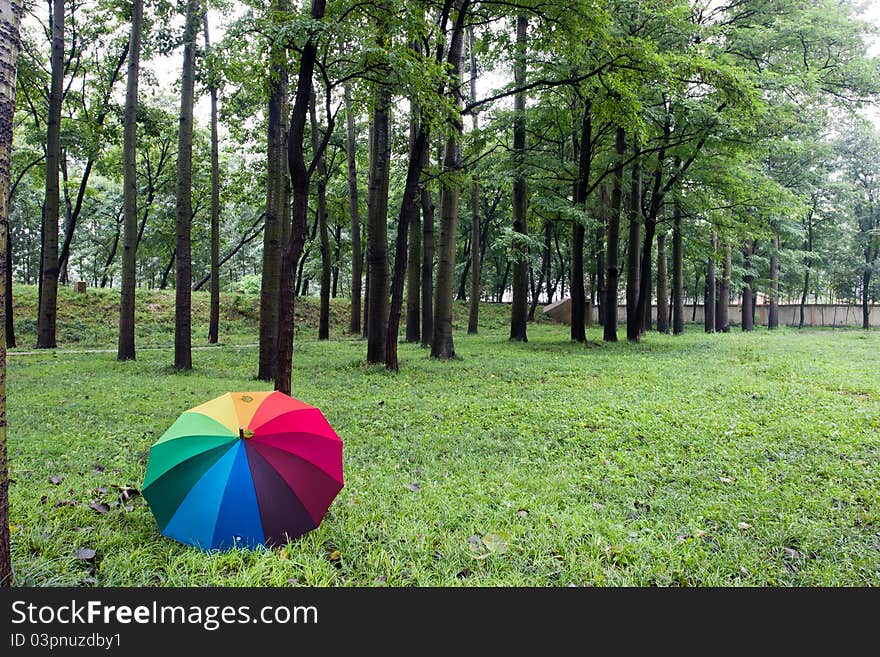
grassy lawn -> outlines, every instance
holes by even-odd
[[[344,441],[345,486],[320,528],[280,549],[205,554],[159,535],[152,515],[141,497],[121,502],[117,486],[141,486],[149,447],[182,411],[230,390],[262,390],[270,387],[253,379],[257,356],[254,317],[228,310],[253,299],[226,305],[226,326],[236,325],[227,347],[196,352],[192,374],[171,373],[171,351],[142,351],[137,362],[118,364],[112,354],[44,354],[9,358],[9,436],[14,567],[19,585],[391,585],[880,585],[880,333],[780,330],[705,336],[697,326],[678,337],[649,334],[641,345],[601,344],[599,331],[591,329],[589,347],[570,344],[566,326],[532,324],[528,344],[507,343],[504,308],[486,308],[486,327],[478,337],[455,333],[460,361],[435,363],[418,346],[402,345],[399,375],[364,366],[365,342],[342,336],[341,321],[334,326],[334,341],[319,343],[309,328],[298,339],[294,368],[294,395],[321,408]],[[113,346],[113,325],[85,319],[81,344]],[[170,344],[168,327],[143,327],[141,343]],[[94,560],[75,558],[80,548],[94,549]],[[92,503],[107,503],[106,514],[89,508]]]

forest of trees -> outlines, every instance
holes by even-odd
[[[54,348],[58,286],[78,282],[121,289],[119,359],[135,358],[135,289],[176,289],[175,368],[191,368],[191,291],[211,290],[211,341],[217,341],[220,289],[248,289],[260,293],[259,377],[289,391],[295,296],[320,294],[320,339],[328,338],[330,298],[351,298],[350,332],[366,336],[366,360],[397,369],[397,338],[424,344],[435,358],[454,357],[453,299],[470,301],[469,333],[479,331],[479,302],[511,301],[510,338],[523,341],[538,304],[572,297],[571,339],[583,342],[586,300],[597,306],[606,341],[618,339],[616,304],[626,303],[626,337],[636,342],[645,330],[681,332],[688,317],[685,304],[705,304],[705,330],[730,330],[729,304],[739,301],[742,329],[752,329],[758,295],[769,301],[769,328],[778,324],[777,304],[837,301],[862,305],[867,328],[869,307],[880,298],[880,211],[880,132],[866,117],[880,87],[878,61],[868,55],[874,28],[857,17],[854,4],[836,0],[538,1],[448,0],[403,3],[188,0],[24,0],[8,188],[9,237],[6,247],[6,345],[15,345],[14,321],[36,321],[39,348]],[[39,286],[39,315],[34,318],[13,318],[12,280]]]

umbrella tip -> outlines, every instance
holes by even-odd
[[[240,439],[249,439],[253,437],[254,433],[253,431],[240,427],[239,432]]]

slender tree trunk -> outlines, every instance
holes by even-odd
[[[208,342],[214,344],[218,342],[219,334],[219,261],[220,257],[219,250],[220,181],[219,162],[218,113],[217,87],[214,78],[215,71],[208,71],[209,78],[211,147],[211,197],[210,270],[210,304]],[[204,38],[206,54],[210,54],[210,42],[207,9],[203,13]]]
[[[513,247],[513,285],[510,340],[527,342],[528,287],[528,249],[525,239],[527,232],[526,210],[527,206],[527,187],[524,163],[526,144],[526,95],[524,91],[515,94],[514,101],[513,148],[514,170],[513,193],[513,229],[515,241]],[[525,83],[526,68],[525,62],[527,31],[527,17],[523,14],[518,14],[516,20],[516,56],[514,64],[514,82],[516,87],[522,87]]]
[[[617,310],[619,267],[619,235],[620,215],[622,203],[622,166],[625,149],[624,130],[619,127],[616,129],[615,146],[618,161],[613,178],[613,186],[610,205],[607,219],[608,231],[606,293],[605,306],[604,341],[617,342],[617,327],[618,323]]]
[[[411,204],[407,212],[408,234],[408,249],[406,273],[406,301],[405,342],[419,342],[420,336],[421,248],[422,230],[420,218],[421,214],[419,180],[415,180],[415,188],[410,191],[405,189],[403,202]],[[413,99],[410,138],[410,161],[415,153],[414,149],[422,127],[420,119],[421,111]],[[418,153],[419,160],[418,167],[420,176],[424,159],[422,153]],[[426,153],[428,149],[427,132],[422,147]],[[400,218],[404,216],[403,207],[401,207]]]
[[[641,190],[642,186],[641,171],[638,160],[634,160],[632,170],[629,209],[626,300],[627,304],[627,340],[633,342],[638,342],[642,331],[643,315],[639,311],[638,301],[640,288],[640,262],[641,224],[640,220],[641,204]]]
[[[4,270],[5,278],[4,288],[5,292],[4,304],[5,322],[5,343],[7,348],[13,348],[17,346],[14,328],[13,293],[13,273],[12,269],[13,248],[11,231],[7,228],[7,237],[6,241]],[[6,216],[8,225],[8,210],[4,210],[5,214],[0,216]]]
[[[170,275],[171,270],[176,262],[176,250],[172,249],[169,261],[163,271],[162,277],[160,281],[160,289],[166,289],[168,284],[168,280]]]
[[[742,292],[741,319],[741,326],[743,332],[753,331],[754,323],[753,305],[754,301],[752,285],[754,277],[751,273],[751,257],[753,250],[751,245],[748,243],[743,247],[744,264],[744,268],[746,272],[743,277],[744,286]]]
[[[56,348],[56,332],[57,296],[59,265],[59,233],[58,224],[60,205],[60,193],[58,177],[60,162],[60,126],[64,71],[65,0],[52,0],[51,57],[51,81],[47,122],[45,198],[43,207],[41,272],[39,298],[39,310],[37,326],[37,348]]]
[[[361,330],[362,257],[361,250],[361,235],[356,157],[357,147],[354,110],[350,93],[350,84],[345,84],[344,89],[344,100],[346,116],[346,145],[349,213],[350,222],[352,257],[351,304],[349,330],[350,334],[359,334]]]
[[[870,293],[869,288],[872,275],[872,270],[869,263],[863,270],[862,275],[862,327],[865,331],[870,329]]]
[[[275,370],[275,389],[285,394],[290,394],[291,388],[294,335],[294,295],[296,266],[301,255],[306,237],[310,173],[305,161],[303,142],[309,102],[312,94],[312,81],[317,53],[316,35],[311,34],[302,49],[294,102],[290,119],[287,147],[287,154],[293,197],[292,220],[289,239],[283,252],[279,292],[277,341],[277,358]],[[313,21],[321,21],[324,17],[326,0],[311,0],[311,17]],[[332,119],[328,117],[328,135],[332,128]],[[312,157],[320,157],[322,152],[317,152]],[[322,142],[321,151],[326,147]]]
[[[388,195],[391,145],[390,138],[390,114],[391,90],[385,83],[376,83],[373,102],[369,192],[368,199],[368,246],[367,261],[370,280],[367,349],[367,363],[384,363],[387,335],[389,278],[387,224]]]
[[[715,332],[716,319],[715,316],[716,294],[715,255],[717,248],[717,235],[713,230],[710,240],[710,253],[707,262],[706,285],[706,293],[704,305],[704,332],[711,333]]]
[[[605,235],[607,223],[607,194],[605,185],[599,186],[598,212],[595,236],[596,262],[596,276],[595,291],[597,308],[598,323],[604,327],[605,321],[606,272],[605,259]]]
[[[20,44],[19,28],[22,11],[21,0],[11,0],[0,3],[0,256],[4,261],[10,257],[9,242],[8,202],[10,197],[11,157],[12,150],[17,66]],[[11,556],[9,512],[9,488],[10,484],[7,455],[6,353],[8,334],[0,341],[0,589],[13,586],[13,573]],[[9,292],[8,261],[0,262],[0,274],[4,279],[0,289],[5,297],[0,304],[0,312],[4,312],[3,331],[7,331],[6,297]]]
[[[433,332],[431,340],[431,356],[440,359],[450,359],[455,357],[455,353],[452,329],[454,282],[459,198],[459,183],[457,179],[462,163],[461,147],[462,133],[462,123],[458,111],[461,106],[460,72],[463,41],[463,26],[469,0],[456,0],[457,8],[456,22],[451,35],[447,63],[450,69],[452,103],[455,111],[451,121],[452,125],[446,140],[440,198],[440,227],[438,243],[438,260],[433,319]]]
[[[321,277],[318,340],[324,340],[329,339],[329,324],[331,273],[331,268],[326,196],[327,175],[325,158],[322,154],[317,161],[316,173],[317,199],[316,209],[318,226],[321,261]],[[316,96],[313,90],[311,97],[310,113],[312,152],[318,153],[320,141],[316,109]]]
[[[481,242],[479,208],[479,187],[475,172],[474,171],[471,187],[470,209],[471,215],[471,284],[469,306],[468,334],[478,334],[479,312],[481,292]],[[477,74],[474,29],[472,25],[468,28],[470,64],[470,99],[473,103],[477,98],[476,88]],[[472,117],[472,126],[474,135],[478,134],[479,128],[478,112],[473,112]]]
[[[183,64],[181,82],[181,97],[179,123],[177,173],[176,250],[175,352],[174,359],[174,368],[178,370],[188,370],[192,368],[191,346],[191,300],[192,266],[191,258],[192,184],[193,109],[195,72],[195,43],[198,26],[198,0],[187,0]]]
[[[585,225],[576,219],[572,225],[572,245],[571,288],[570,292],[571,302],[570,335],[572,340],[582,343],[586,342],[585,325],[585,317],[586,297],[584,287],[584,253]],[[586,211],[586,205],[590,174],[591,162],[592,120],[591,103],[588,98],[585,103],[582,116],[580,136],[575,141],[577,145],[578,173],[574,189],[574,201],[577,210]]]
[[[722,332],[726,333],[730,331],[729,315],[729,306],[730,290],[732,271],[732,250],[729,244],[725,246],[724,263],[721,282],[719,287],[718,298],[718,302],[716,312],[716,330]]]
[[[669,323],[669,315],[668,300],[669,296],[668,285],[667,259],[666,246],[666,230],[664,227],[657,236],[657,331],[660,333],[668,334],[670,330]]]
[[[413,103],[412,132],[409,161],[399,216],[395,252],[395,262],[391,287],[391,301],[386,338],[385,359],[386,367],[392,371],[398,371],[397,347],[400,319],[402,313],[405,277],[408,268],[407,257],[407,237],[411,225],[417,218],[420,210],[419,197],[419,184],[422,171],[423,153],[428,147],[427,121],[422,119],[417,105]]]
[[[286,53],[284,48],[275,46],[271,53],[270,93],[268,109],[267,154],[267,178],[266,207],[263,240],[260,305],[258,379],[271,382],[275,376],[278,336],[282,249],[287,243],[284,236],[289,230],[286,207],[288,203],[286,166],[285,117],[287,112],[288,76]],[[277,0],[276,11],[283,12],[288,9],[288,0]]]
[[[673,224],[673,281],[672,290],[673,300],[672,304],[673,316],[673,335],[683,334],[684,330],[684,288],[683,265],[682,220],[680,208],[676,203],[674,207]]]
[[[135,293],[136,283],[138,211],[137,206],[137,123],[139,68],[143,19],[143,0],[133,0],[130,38],[124,123],[123,165],[124,217],[121,294],[117,359],[121,361],[136,359],[135,334]]]
[[[430,346],[433,334],[433,303],[434,299],[433,278],[434,243],[434,205],[430,191],[426,184],[422,184],[420,194],[422,217],[422,250],[421,273],[421,344],[425,347]],[[423,168],[427,166],[430,155],[428,147],[424,156]]]
[[[772,245],[772,251],[770,261],[771,287],[770,302],[768,318],[768,329],[773,329],[778,328],[779,322],[779,262],[778,258],[779,242],[779,236],[774,234]]]
[[[341,258],[341,227],[339,223],[335,221],[333,230],[334,246],[331,292],[331,298],[337,298],[338,292],[338,282],[340,270]]]
[[[658,204],[656,207],[652,207],[644,218],[645,228],[645,234],[643,242],[639,267],[639,286],[637,304],[637,315],[640,319],[640,333],[650,330],[652,322],[651,294],[652,248],[658,220],[659,213],[663,211],[663,206]],[[663,264],[664,278],[666,275],[666,265],[665,260]],[[668,332],[668,324],[666,324],[664,332]],[[659,276],[660,266],[658,261],[658,278]],[[659,237],[658,239],[658,259],[659,257]],[[664,290],[668,282],[664,280]],[[664,245],[664,259],[665,257],[665,243]]]

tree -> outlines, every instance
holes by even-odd
[[[480,247],[481,239],[479,206],[480,202],[479,186],[475,173],[471,183],[470,211],[471,217],[471,284],[469,305],[468,334],[478,334],[481,288],[482,263]],[[477,81],[477,71],[474,29],[471,25],[468,29],[469,44],[470,102],[476,101],[477,97],[476,85]],[[479,115],[475,111],[472,115],[472,129],[474,136],[479,134]]]
[[[344,89],[344,102],[346,114],[346,145],[349,217],[350,221],[352,262],[351,279],[351,306],[349,328],[349,332],[356,335],[361,332],[361,296],[362,274],[361,234],[358,191],[358,183],[356,163],[356,134],[354,108],[352,104],[350,84],[346,83]]]
[[[64,72],[64,26],[65,0],[53,0],[51,7],[51,83],[47,121],[45,195],[43,210],[41,274],[40,280],[37,348],[56,348],[56,336],[57,292],[59,268],[58,222],[60,207],[60,193],[58,177],[61,156],[60,147],[61,115]]]
[[[4,279],[0,289],[5,297],[7,270],[5,259],[7,254],[6,245],[9,233],[9,220],[7,203],[9,196],[15,103],[16,76],[20,43],[19,28],[22,10],[21,0],[11,0],[0,5],[0,104],[0,260],[0,274]],[[0,342],[0,587],[12,587],[13,581],[10,542],[9,506],[9,473],[7,455],[6,386],[6,342],[5,337]],[[5,318],[5,299],[0,305]],[[5,334],[5,321],[1,325]]]
[[[119,361],[136,359],[135,334],[135,300],[138,231],[137,134],[138,88],[141,44],[143,25],[143,0],[134,0],[132,4],[131,29],[128,58],[127,83],[124,122],[123,169],[124,177],[124,215],[123,258],[118,346],[117,357]]]
[[[514,179],[513,184],[513,286],[510,339],[514,341],[527,341],[528,246],[525,237],[527,233],[526,211],[527,203],[526,174],[523,161],[526,147],[526,93],[520,90],[514,97],[513,154]],[[514,66],[514,82],[517,87],[525,85],[526,63],[527,18],[523,13],[516,16],[516,52]]]
[[[606,291],[605,304],[606,308],[603,335],[604,341],[617,342],[617,315],[619,266],[619,235],[620,215],[622,204],[622,176],[623,160],[625,152],[625,135],[623,127],[617,127],[615,134],[615,149],[617,156],[617,162],[614,168],[612,193],[607,215],[607,224],[608,228],[606,264]]]
[[[260,303],[258,378],[262,380],[274,380],[277,361],[277,353],[282,250],[286,228],[288,199],[286,165],[287,147],[285,143],[285,116],[287,111],[288,77],[286,49],[279,41],[273,41],[270,51],[268,117],[267,126],[267,171],[265,215]],[[274,7],[279,15],[284,15],[288,8],[288,0],[278,0]]]
[[[219,157],[217,80],[215,72],[212,68],[207,71],[210,101],[211,163],[211,184],[210,281],[210,301],[208,342],[213,344],[218,342],[219,324],[220,285],[219,281],[220,205],[220,174]],[[207,11],[203,11],[203,18],[205,49],[206,56],[210,63],[211,52]]]
[[[672,300],[673,326],[672,330],[674,335],[682,334],[684,330],[684,294],[682,216],[680,205],[676,204],[673,211],[673,253]]]
[[[175,345],[174,368],[178,370],[192,370],[191,339],[191,297],[192,275],[191,247],[192,207],[192,159],[193,137],[193,110],[195,75],[195,43],[199,19],[198,0],[187,0],[183,43],[184,47],[181,86],[178,143],[176,199],[176,245],[175,249],[176,265],[175,292]]]

